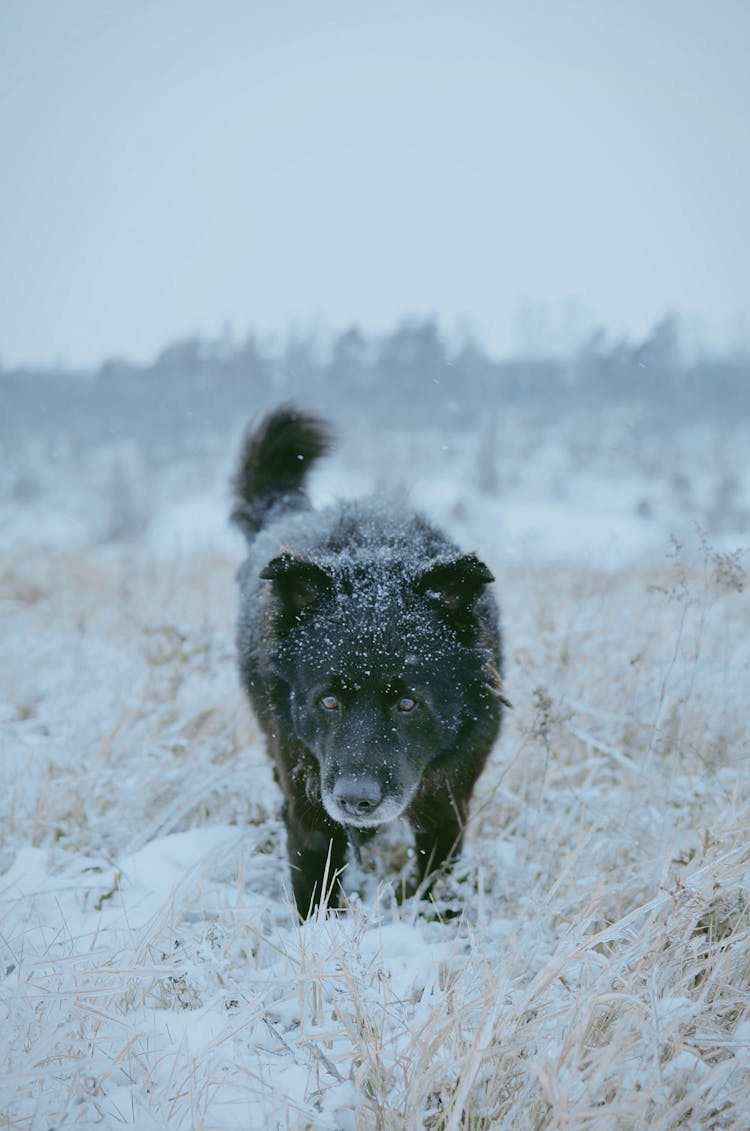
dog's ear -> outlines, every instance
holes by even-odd
[[[455,618],[471,611],[486,585],[494,581],[493,575],[486,565],[472,553],[451,560],[439,562],[431,567],[417,578],[417,592],[433,601],[448,614]]]
[[[260,578],[273,581],[276,590],[285,606],[293,612],[298,612],[317,601],[331,591],[331,578],[322,568],[315,563],[296,558],[292,553],[284,552],[268,563],[260,573]]]

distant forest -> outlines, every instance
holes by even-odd
[[[227,435],[238,423],[279,401],[290,398],[339,418],[354,417],[372,427],[472,429],[488,414],[512,406],[545,423],[576,412],[595,413],[620,409],[633,414],[633,423],[645,429],[662,430],[696,421],[722,426],[750,420],[750,356],[744,352],[687,361],[682,357],[679,320],[671,315],[660,321],[642,342],[610,342],[603,332],[595,334],[570,357],[496,359],[471,339],[453,346],[434,320],[406,320],[384,336],[367,336],[355,326],[330,339],[324,348],[314,335],[290,335],[282,344],[270,344],[251,334],[241,341],[193,336],[169,344],[151,363],[141,365],[110,359],[92,373],[45,369],[0,370],[0,446],[6,458],[35,438],[53,455],[111,443],[130,442],[149,454],[194,450]]]

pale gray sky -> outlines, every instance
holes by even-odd
[[[112,353],[146,358],[173,336],[196,330],[215,333],[228,321],[237,333],[283,329],[292,319],[383,329],[404,313],[436,313],[449,326],[466,317],[497,350],[512,345],[524,299],[540,300],[557,324],[599,320],[613,332],[643,333],[669,306],[685,313],[711,337],[728,337],[738,312],[750,310],[750,0],[345,0],[0,0],[0,355],[6,365],[56,358],[86,365]]]

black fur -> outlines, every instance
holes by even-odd
[[[268,416],[259,430],[248,429],[244,437],[239,464],[232,482],[236,502],[230,517],[250,540],[267,523],[274,505],[281,501],[286,510],[304,505],[302,487],[311,463],[327,452],[330,446],[329,432],[324,424],[289,407]]]
[[[237,641],[241,676],[265,736],[283,794],[294,897],[302,916],[318,901],[329,852],[331,877],[344,866],[348,835],[354,842],[403,813],[414,829],[420,882],[459,850],[472,790],[497,736],[502,715],[501,646],[497,607],[488,589],[493,574],[474,554],[463,554],[435,526],[388,498],[343,502],[314,513],[304,492],[304,479],[313,461],[329,448],[329,429],[314,417],[284,405],[246,434],[234,480],[235,502],[232,517],[249,539],[248,557],[239,571],[240,599]]]

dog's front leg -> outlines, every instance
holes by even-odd
[[[440,872],[445,872],[461,850],[465,823],[465,812],[455,798],[446,793],[433,798],[431,807],[422,811],[414,824],[415,843],[417,866],[417,881],[425,895],[431,886],[431,879],[435,879]]]
[[[299,915],[304,920],[323,901],[334,907],[339,905],[341,891],[339,877],[345,863],[347,840],[343,828],[333,825],[322,808],[318,811],[306,807],[304,814],[296,814],[289,805],[284,813],[287,830],[287,849],[290,865],[294,898]]]

